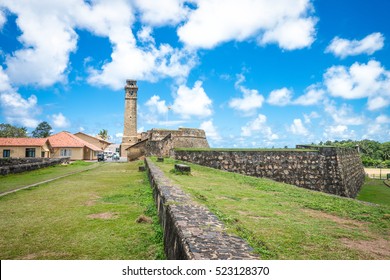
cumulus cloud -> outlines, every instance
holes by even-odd
[[[241,129],[241,136],[247,137],[252,136],[253,133],[258,133],[261,138],[264,138],[269,141],[275,140],[279,139],[278,135],[272,132],[272,130],[267,124],[267,118],[265,115],[259,114],[255,119],[249,122],[244,126]]]
[[[378,116],[375,120],[375,122],[379,124],[383,124],[390,123],[390,117],[386,115],[382,115]]]
[[[261,108],[262,105],[264,101],[264,97],[255,89],[249,89],[242,85],[241,85],[245,80],[245,78],[242,74],[238,74],[238,79],[235,84],[235,88],[242,92],[243,94],[243,98],[234,98],[229,101],[229,107],[242,112],[243,112],[248,115],[254,114],[256,110],[256,109]]]
[[[153,95],[146,103],[152,113],[165,114],[168,112],[168,107],[165,102],[165,100],[160,100],[160,97],[156,95]]]
[[[291,102],[292,94],[291,90],[290,90],[286,88],[280,88],[282,89],[278,89],[271,92],[267,100],[268,103],[274,105],[279,106],[283,106],[287,105]]]
[[[212,101],[207,95],[202,86],[202,81],[196,81],[193,88],[189,88],[183,84],[178,88],[177,95],[172,106],[172,110],[176,113],[180,115],[184,118],[189,118],[192,116],[199,117],[201,118],[210,116],[212,113]]]
[[[54,127],[59,128],[64,128],[69,126],[70,124],[69,120],[61,113],[57,113],[59,114],[55,114],[51,115],[51,119]]]
[[[255,37],[260,44],[276,43],[282,48],[288,50],[297,49],[310,46],[314,39],[316,19],[309,15],[313,9],[310,0],[264,0],[260,1],[250,0],[229,0],[223,1],[223,7],[219,0],[198,0],[196,9],[190,11],[187,22],[178,29],[178,37],[187,45],[194,48],[212,48],[224,42],[233,41],[243,41]]]
[[[174,48],[166,43],[156,46],[151,35],[152,31],[148,26],[138,33],[139,45],[131,29],[135,19],[135,11],[130,2],[125,0],[84,2],[83,0],[53,1],[27,0],[16,1],[4,0],[2,4],[6,8],[19,17],[16,22],[22,33],[18,39],[24,47],[5,57],[6,71],[12,83],[21,85],[34,84],[40,86],[49,86],[59,82],[66,82],[70,53],[76,51],[78,36],[75,30],[82,29],[87,30],[97,36],[108,38],[112,46],[111,61],[105,61],[101,67],[89,69],[90,76],[88,80],[91,84],[107,86],[117,90],[123,86],[123,81],[130,76],[135,79],[153,81],[163,77],[173,77],[182,83],[195,63],[195,54],[187,50]],[[150,14],[155,19],[167,24],[167,13],[161,15],[166,20],[156,18],[146,6],[151,5],[153,1],[139,1],[135,7],[140,9],[142,14],[148,19]],[[182,5],[181,1],[172,1],[168,3]],[[171,13],[170,17],[174,19],[177,13]],[[163,1],[159,4],[153,6],[163,5]]]
[[[353,111],[352,107],[350,105],[344,104],[340,107],[336,106],[334,101],[328,101],[328,100],[324,102],[324,111],[329,114],[336,124],[351,125],[360,125],[364,124],[365,120],[366,119],[362,116],[356,116],[356,115]]]
[[[184,4],[185,0],[166,0],[162,1],[148,0],[134,0],[135,4],[141,13],[141,17],[142,21],[148,24],[155,26],[167,25],[171,25],[179,23],[186,18],[189,10]]]
[[[213,120],[209,120],[201,123],[200,128],[201,129],[205,131],[207,139],[208,138],[209,138],[214,141],[218,141],[222,139],[213,123]]]
[[[304,114],[304,117],[305,123],[311,123],[312,118],[313,119],[320,118],[320,115],[316,112],[314,111],[309,114]]]
[[[20,94],[11,86],[10,81],[8,77],[4,72],[2,66],[0,66],[0,105],[3,114],[8,123],[21,125],[30,128],[35,128],[39,122],[35,117],[41,112],[37,104],[38,100],[35,95],[25,98]]]
[[[384,69],[378,61],[372,60],[365,64],[354,63],[350,68],[343,66],[333,66],[327,70],[324,76],[324,83],[328,91],[332,96],[345,98],[346,99],[351,99],[368,98],[368,110],[374,110],[386,107],[390,104],[390,72]]]
[[[310,86],[306,88],[306,92],[305,94],[300,96],[295,100],[293,102],[294,104],[306,106],[315,105],[320,103],[324,97],[325,95],[325,90],[320,87],[321,86],[316,84]]]
[[[353,130],[349,130],[348,126],[344,125],[335,125],[331,126],[327,126],[324,131],[324,137],[327,139],[334,140],[341,139],[345,140],[346,139],[352,139],[356,137],[355,131]]]
[[[295,119],[289,128],[289,129],[292,133],[296,135],[301,135],[306,136],[310,133],[309,132],[305,127],[303,124],[301,119]]]
[[[6,22],[6,17],[4,11],[0,9],[0,32],[3,26]]]
[[[362,54],[366,54],[370,55],[377,51],[382,49],[384,45],[384,37],[381,33],[373,33],[367,36],[361,40],[349,40],[337,37],[335,37],[325,51],[332,53],[336,56],[341,57],[339,58],[344,58],[348,56],[353,56]]]

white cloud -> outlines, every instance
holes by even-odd
[[[314,28],[316,20],[308,15],[312,10],[311,0],[264,0],[260,1],[250,0],[225,0],[221,7],[221,1],[217,0],[198,0],[196,9],[190,11],[187,22],[177,30],[180,40],[190,47],[199,48],[212,48],[224,42],[233,41],[242,41],[256,37],[259,44],[277,43],[281,48],[289,50],[310,46],[314,39]]]
[[[314,119],[318,118],[321,116],[316,112],[314,111],[309,114],[304,114],[304,117],[305,123],[311,123],[311,120]]]
[[[280,23],[273,29],[266,31],[263,37],[259,40],[261,44],[274,43],[278,43],[281,48],[288,50],[301,49],[309,46],[313,43],[315,34],[315,27],[316,20],[312,18],[294,18],[296,19],[287,20],[284,22]]]
[[[347,139],[353,139],[356,137],[355,132],[354,130],[349,130],[348,126],[344,125],[336,125],[332,126],[327,126],[325,129],[324,134],[325,138],[330,140]]]
[[[209,138],[214,141],[218,141],[222,139],[217,130],[217,129],[214,125],[212,120],[208,120],[201,123],[200,128],[201,129],[205,131],[207,139],[208,138]]]
[[[59,114],[55,114],[51,115],[51,119],[54,127],[61,128],[69,127],[70,123],[66,117],[61,113],[57,113]]]
[[[166,0],[162,1],[148,0],[134,0],[135,4],[141,13],[141,17],[142,21],[148,24],[156,26],[177,24],[186,18],[188,12],[188,8],[184,4],[185,0]]]
[[[337,37],[335,37],[325,51],[332,53],[336,56],[343,58],[349,56],[353,56],[361,54],[366,54],[370,55],[377,51],[382,49],[384,45],[384,36],[380,33],[373,33],[360,40],[349,40]]]
[[[123,137],[123,133],[116,133],[115,136],[117,138],[122,138]]]
[[[0,10],[0,32],[3,26],[6,22],[7,19],[5,14],[4,11],[1,10],[1,7]]]
[[[306,106],[319,104],[320,101],[324,98],[325,92],[322,88],[319,87],[319,85],[312,85],[306,88],[306,94],[302,95],[292,102],[295,104]]]
[[[351,99],[368,98],[368,110],[374,110],[386,107],[390,104],[390,72],[384,69],[379,62],[372,60],[365,64],[354,63],[349,69],[343,66],[333,66],[327,70],[324,76],[324,83],[326,86],[328,91],[332,96],[345,98],[346,99]]]
[[[327,101],[325,102],[324,103],[324,111],[328,113],[333,119],[336,124],[351,125],[361,125],[365,123],[365,120],[363,116],[356,116],[354,112],[352,107],[344,103],[341,107],[337,108],[335,104],[336,103],[331,101]]]
[[[207,95],[202,86],[202,81],[196,81],[192,89],[184,85],[180,86],[177,92],[177,96],[174,101],[172,108],[174,112],[180,115],[184,118],[189,118],[192,116],[204,118],[203,117],[209,117],[212,113],[212,101]]]
[[[280,88],[282,89],[273,90],[270,94],[267,101],[270,104],[278,106],[283,106],[288,105],[291,101],[292,94],[291,90],[290,90],[286,88]]]
[[[264,97],[255,89],[249,89],[244,86],[240,84],[245,81],[245,77],[241,74],[240,74],[236,76],[238,77],[238,79],[235,84],[235,88],[239,90],[243,93],[243,98],[234,98],[229,101],[229,107],[243,112],[246,114],[250,115],[255,113],[256,109],[261,108],[262,105],[264,101]]]
[[[258,132],[262,139],[263,138],[267,139],[269,141],[275,140],[279,139],[278,135],[272,132],[272,129],[266,124],[267,120],[266,116],[261,114],[259,114],[256,119],[253,120],[249,122],[244,126],[241,129],[241,136],[247,137],[252,136],[252,134],[256,132],[257,134]]]
[[[79,128],[80,133],[81,132],[85,131],[85,128],[81,126]]]
[[[306,136],[310,133],[309,132],[304,126],[301,119],[294,119],[294,120],[289,129],[292,133],[296,135],[301,135]]]
[[[375,120],[375,122],[379,124],[383,124],[390,123],[390,117],[389,117],[385,115],[382,115],[378,116]]]
[[[152,113],[165,114],[168,112],[168,107],[165,102],[165,100],[160,100],[160,97],[156,95],[153,95],[146,103],[146,104],[149,108],[149,109]]]
[[[141,30],[137,33],[137,38],[142,42],[146,42],[146,43],[150,42],[154,44],[155,42],[154,38],[152,36],[152,28],[149,26],[143,26]]]
[[[101,68],[89,68],[90,76],[88,80],[91,84],[109,86],[115,89],[123,88],[123,80],[129,77],[140,80],[155,81],[162,77],[171,77],[177,79],[181,82],[186,79],[187,75],[196,62],[194,53],[187,50],[174,48],[167,44],[162,44],[156,47],[149,28],[145,27],[138,35],[143,46],[138,45],[131,28],[135,20],[135,11],[127,0],[85,2],[81,0],[55,1],[27,0],[14,1],[4,0],[3,5],[18,17],[16,22],[22,33],[18,40],[22,43],[23,48],[6,57],[6,71],[13,84],[35,84],[39,86],[49,86],[59,82],[66,82],[70,53],[76,51],[78,37],[76,29],[86,29],[95,35],[108,38],[112,46],[111,61],[105,61]],[[156,17],[145,9],[140,8],[152,4],[152,1],[139,1],[138,5],[143,15],[152,15],[156,21]],[[181,1],[172,1],[168,3],[182,5]],[[154,7],[163,5],[163,1],[159,4],[154,3]],[[171,14],[171,18],[177,17],[176,13]],[[167,19],[167,14],[160,14]]]
[[[4,72],[2,67],[0,65],[0,105],[3,114],[7,122],[24,126],[30,128],[34,128],[38,125],[39,121],[34,117],[40,113],[40,109],[37,105],[38,98],[34,95],[32,95],[26,99],[13,88],[10,83],[8,76]]]

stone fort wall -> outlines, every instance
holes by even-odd
[[[364,181],[364,169],[357,151],[353,149],[347,149],[328,147],[297,146],[297,150],[252,150],[234,151],[212,150],[175,150],[175,159],[182,160],[214,168],[256,177],[263,177],[309,189],[352,198],[356,197]],[[310,148],[306,150],[301,148]]]
[[[128,159],[130,160],[134,160],[143,156],[171,156],[173,148],[210,148],[204,131],[200,129],[188,128],[180,128],[177,130],[153,129],[143,134],[143,139],[138,143],[130,147],[127,151]]]

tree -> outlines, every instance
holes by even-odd
[[[49,136],[50,136],[52,128],[46,121],[39,123],[35,130],[33,131],[32,132],[33,137],[38,138],[45,138]]]
[[[108,131],[106,129],[102,129],[98,134],[99,137],[105,140],[108,140]]]
[[[28,137],[27,134],[27,129],[24,127],[19,127],[8,124],[2,124],[4,123],[0,124],[0,137],[7,138],[19,138]]]

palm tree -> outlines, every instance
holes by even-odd
[[[108,131],[106,129],[102,129],[98,134],[99,137],[105,140],[108,140],[109,136],[108,135]]]

